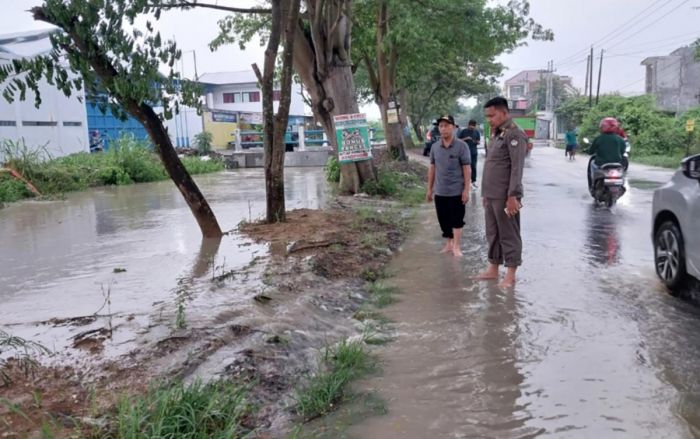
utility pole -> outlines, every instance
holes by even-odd
[[[584,96],[588,96],[588,85],[589,81],[590,67],[591,63],[590,56],[587,56],[587,60],[586,72],[585,81]]]
[[[591,107],[593,106],[593,46],[591,46],[591,52],[590,56],[591,62],[591,73],[588,77],[588,83],[589,81],[588,90],[588,106]]]
[[[603,61],[604,51],[605,50],[601,49],[599,71],[597,88],[596,97],[596,105],[598,104],[601,84],[602,71]]]

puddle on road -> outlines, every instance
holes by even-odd
[[[186,318],[186,324],[195,326],[218,316],[217,309],[236,307],[239,296],[237,289],[257,287],[254,277],[240,272],[255,265],[256,258],[267,255],[267,246],[256,244],[234,232],[218,240],[203,240],[194,219],[179,193],[170,181],[121,187],[103,188],[69,195],[66,201],[48,202],[29,202],[12,205],[0,211],[0,234],[3,238],[0,255],[0,326],[8,332],[40,343],[57,352],[63,352],[66,347],[77,346],[87,351],[102,351],[104,359],[130,352],[139,337],[165,335],[178,325],[178,319]],[[265,205],[263,170],[239,170],[197,177],[201,190],[207,197],[223,229],[234,229],[241,221],[261,218]],[[285,170],[287,208],[318,208],[326,204],[327,191],[322,168]],[[226,289],[217,289],[215,279],[225,277]],[[103,346],[83,341],[89,334],[90,340],[101,339]],[[104,327],[110,331],[110,338],[100,332]]]
[[[654,190],[663,185],[663,183],[656,181],[640,179],[628,179],[628,185],[634,188],[642,190]]]
[[[698,309],[664,294],[654,276],[648,214],[650,191],[639,191],[627,202],[610,209],[593,209],[585,187],[567,178],[567,170],[555,165],[553,153],[536,151],[536,160],[526,174],[526,207],[523,211],[524,261],[516,291],[502,291],[493,284],[475,283],[468,278],[483,267],[486,250],[481,207],[473,200],[467,209],[462,261],[438,254],[439,234],[432,210],[425,213],[423,227],[392,264],[390,271],[397,274],[390,282],[401,289],[400,301],[386,309],[386,316],[395,322],[395,341],[380,349],[384,373],[358,383],[357,391],[375,394],[386,402],[387,414],[369,417],[355,424],[352,417],[336,420],[338,437],[396,439],[493,437],[497,438],[550,437],[697,437],[700,426],[700,347],[697,343],[700,321]],[[546,183],[572,181],[563,188]],[[546,166],[546,177],[538,170]]]

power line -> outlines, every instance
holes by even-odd
[[[657,70],[656,74],[657,74],[657,79],[664,79],[668,77],[670,73],[675,73],[674,71],[670,71],[666,73],[666,74],[662,76],[658,76],[660,74],[674,67],[680,66],[683,60],[680,57],[678,60],[667,65],[662,68]],[[646,80],[646,74],[645,77],[630,83],[618,89],[619,90],[623,90],[637,84],[638,83]]]
[[[638,17],[651,9],[659,3],[665,0],[655,0],[654,2],[621,25],[616,27],[616,28],[598,40],[593,43],[595,45],[600,43],[610,36],[620,32],[620,28],[624,30],[624,26],[628,24],[634,20]],[[559,66],[560,65],[585,53],[589,50],[588,46],[563,59],[558,62]],[[666,0],[664,6],[669,3],[674,0]]]
[[[684,0],[679,4],[675,7],[660,17],[655,19],[657,23],[672,13],[678,10],[682,6],[691,0]],[[608,50],[618,46],[625,41],[634,36],[648,29],[644,27],[643,28],[634,33],[629,35],[624,39],[616,44],[608,47]]]

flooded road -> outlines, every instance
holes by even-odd
[[[388,415],[371,417],[350,428],[347,438],[522,438],[541,437],[572,438],[700,438],[700,308],[670,296],[656,279],[650,240],[652,190],[670,177],[671,172],[630,165],[631,188],[612,211],[594,208],[585,184],[585,158],[566,163],[562,151],[537,147],[528,161],[525,177],[526,196],[523,211],[524,262],[515,291],[499,290],[494,283],[475,283],[468,278],[484,267],[486,250],[482,209],[477,196],[468,205],[462,259],[437,254],[442,242],[432,208],[425,208],[416,235],[392,264],[393,283],[403,291],[398,303],[387,308],[385,314],[395,322],[396,340],[380,350],[384,372],[359,384],[387,401]]]
[[[255,257],[267,255],[267,246],[259,246],[233,232],[221,240],[203,241],[195,220],[171,181],[157,183],[105,188],[70,194],[64,201],[19,203],[0,210],[0,327],[8,332],[43,344],[59,353],[77,333],[106,325],[122,327],[105,344],[104,356],[113,358],[131,350],[137,332],[156,332],[159,325],[168,333],[174,325],[175,305],[187,299],[187,324],[194,325],[216,317],[215,309],[223,305],[236,305],[236,293],[214,291],[211,278],[255,263]],[[247,169],[202,176],[196,178],[224,230],[234,230],[240,222],[259,219],[266,205],[263,170]],[[322,169],[297,169],[285,170],[287,208],[319,208],[327,201],[326,185]]]

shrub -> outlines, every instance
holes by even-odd
[[[336,182],[336,183],[340,181],[340,164],[336,156],[331,156],[328,160],[325,169],[325,173],[327,181],[332,182]]]
[[[212,148],[213,134],[206,131],[204,131],[194,136],[194,142],[197,149],[200,155],[205,155],[211,152]]]

